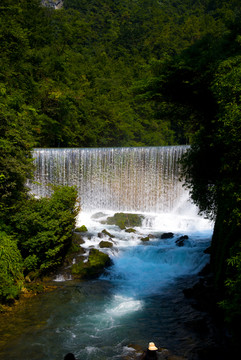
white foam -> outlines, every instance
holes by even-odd
[[[115,295],[113,299],[113,302],[111,303],[106,311],[109,315],[116,317],[122,316],[133,312],[141,310],[143,307],[143,301],[137,300],[133,298],[123,296],[119,295]]]

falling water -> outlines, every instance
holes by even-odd
[[[113,148],[100,148],[82,149],[78,148],[62,149],[35,149],[33,155],[35,159],[36,170],[35,175],[35,182],[29,183],[32,192],[38,196],[45,196],[51,192],[49,184],[75,185],[78,190],[82,209],[89,211],[99,209],[101,210],[106,209],[128,211],[136,211],[161,212],[168,211],[177,205],[181,195],[184,191],[182,184],[179,180],[179,166],[178,161],[186,150],[188,146],[170,146],[166,147]]]
[[[0,357],[12,360],[61,360],[67,352],[73,352],[79,360],[116,360],[130,356],[133,351],[127,346],[132,343],[140,346],[144,349],[149,341],[153,341],[159,346],[168,348],[175,354],[190,360],[199,360],[198,351],[215,342],[212,328],[202,313],[192,307],[183,294],[183,288],[193,285],[196,281],[198,273],[209,260],[209,255],[203,251],[210,245],[212,224],[198,215],[198,210],[189,200],[189,195],[183,188],[179,178],[179,168],[178,161],[186,150],[186,146],[165,147],[86,149],[36,149],[34,153],[36,169],[34,182],[28,184],[35,196],[45,196],[50,194],[49,184],[75,185],[79,192],[82,210],[77,219],[77,225],[86,225],[89,231],[81,236],[85,242],[81,245],[86,252],[93,247],[109,254],[114,263],[98,280],[77,282],[58,274],[55,280],[58,290],[43,295],[31,300],[14,315],[13,319],[6,322],[0,320]],[[114,225],[105,224],[107,218],[119,210],[137,212],[143,216],[142,226],[136,227],[134,233],[129,233]],[[112,248],[101,248],[99,235],[105,228],[111,235]],[[199,322],[206,323],[205,333],[194,332],[190,326]],[[189,237],[180,248],[176,242],[182,234]],[[174,237],[167,239],[162,239],[163,232],[174,232]],[[149,241],[143,242],[144,237],[149,237]]]

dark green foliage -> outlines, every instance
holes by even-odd
[[[166,101],[169,109],[177,109],[175,114],[187,114],[186,127],[193,132],[191,149],[185,155],[182,164],[186,186],[190,189],[192,198],[199,207],[200,211],[210,218],[215,220],[211,257],[211,267],[214,274],[214,285],[219,292],[220,299],[226,298],[222,303],[228,321],[232,331],[237,332],[237,324],[241,314],[240,305],[240,248],[241,226],[241,189],[240,185],[241,171],[240,153],[241,145],[241,127],[240,101],[241,97],[240,74],[240,63],[241,57],[240,38],[241,34],[240,17],[236,17],[240,9],[234,7],[229,13],[229,27],[221,34],[210,34],[202,39],[167,62],[161,70],[158,78],[143,90],[143,94],[151,94],[149,99],[154,99],[157,103]]]
[[[31,199],[24,203],[21,208],[12,218],[12,225],[18,237],[18,246],[24,259],[25,272],[34,271],[38,270],[41,274],[45,273],[61,264],[63,256],[71,242],[72,236],[72,232],[75,226],[75,219],[78,210],[76,206],[77,193],[74,188],[64,186],[56,189],[51,198]]]
[[[183,160],[183,174],[194,201],[203,213],[216,220],[213,239],[211,259],[217,288],[226,289],[227,295],[223,303],[227,318],[231,323],[240,318],[240,282],[241,190],[240,186],[241,132],[240,112],[241,98],[241,41],[240,0],[161,0],[116,1],[112,0],[65,0],[63,9],[58,11],[40,6],[40,0],[1,0],[0,11],[0,196],[1,227],[8,235],[14,232],[24,260],[25,271],[36,270],[44,273],[59,264],[71,241],[71,232],[74,226],[76,196],[73,189],[60,189],[49,199],[29,199],[25,187],[26,179],[31,177],[32,167],[31,150],[33,146],[50,147],[75,147],[165,145],[192,143],[192,147]],[[11,278],[5,264],[4,287],[3,299],[17,296],[22,270],[15,272]],[[129,215],[125,214],[116,223],[123,229],[129,226],[140,226],[140,218],[131,223]],[[7,253],[17,246],[12,237],[3,235],[7,245]],[[98,267],[93,258],[91,252],[88,264]],[[16,264],[21,268],[21,259],[17,256]]]
[[[33,168],[32,164],[31,149],[33,142],[30,131],[30,115],[31,111],[28,107],[23,105],[22,98],[17,93],[8,97],[6,87],[0,84],[0,213],[3,216],[10,211],[12,211],[19,196],[21,194],[22,197],[26,196],[26,190],[25,185],[26,181],[31,175]]]
[[[133,99],[137,87],[146,88],[151,79],[159,76],[161,64],[174,55],[178,54],[206,34],[222,34],[226,28],[222,19],[225,9],[226,19],[233,18],[224,1],[217,6],[210,1],[170,1],[144,0],[136,1],[124,0],[120,2],[113,0],[94,1],[65,0],[63,9],[56,11],[39,5],[40,1],[21,0],[17,2],[13,1],[5,1],[1,3],[0,21],[1,53],[0,65],[1,71],[0,80],[8,94],[15,94],[27,108],[28,116],[37,147],[76,147],[166,145],[187,142],[190,129],[182,126],[188,112],[161,101],[157,107],[152,95],[149,102],[143,101],[150,97],[149,93],[142,97],[137,96]],[[159,91],[154,90],[155,98],[159,96]],[[158,81],[154,86],[160,86]]]
[[[24,282],[23,271],[23,261],[19,250],[18,249],[16,240],[14,237],[10,236],[3,232],[0,232],[0,302],[7,302],[14,299],[18,296],[20,292]]]

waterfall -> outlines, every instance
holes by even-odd
[[[77,187],[82,209],[86,211],[109,209],[116,211],[130,211],[163,212],[172,210],[177,204],[184,191],[182,184],[179,180],[179,172],[180,168],[178,162],[189,146],[168,146],[164,147],[109,148],[95,148],[35,149],[33,153],[36,168],[34,181],[28,183],[32,193],[39,197],[49,195],[51,191],[49,184],[75,185]]]
[[[46,292],[43,296],[31,299],[31,305],[21,311],[17,312],[10,322],[0,321],[0,337],[7,333],[5,350],[0,353],[0,358],[24,360],[37,359],[63,359],[63,355],[72,351],[78,359],[96,360],[103,359],[115,360],[122,358],[133,358],[134,354],[130,344],[136,344],[144,349],[150,341],[154,341],[158,346],[165,347],[181,358],[194,359],[194,353],[216,343],[216,334],[210,332],[208,323],[206,332],[195,331],[188,324],[206,324],[206,316],[184,298],[183,289],[191,287],[196,281],[197,275],[209,260],[209,255],[203,251],[210,246],[213,224],[199,215],[195,206],[188,201],[189,195],[183,188],[179,178],[179,166],[178,161],[188,146],[171,146],[167,147],[81,149],[35,149],[33,154],[36,167],[35,180],[28,184],[32,193],[39,197],[49,195],[51,191],[48,184],[60,184],[75,185],[78,189],[83,211],[77,215],[77,226],[86,225],[88,231],[81,234],[83,242],[81,246],[87,256],[90,248],[95,248],[109,255],[114,263],[99,278],[92,281],[75,281],[66,273],[57,275],[55,279],[56,291]],[[142,224],[129,232],[105,221],[117,210],[138,212],[142,217]],[[103,229],[112,235],[103,238],[114,246],[101,247]],[[182,235],[186,235],[183,245],[178,247],[178,241]],[[161,234],[172,231],[173,236],[164,239]]]

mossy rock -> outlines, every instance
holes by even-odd
[[[113,247],[113,243],[108,241],[101,241],[99,245],[100,248],[112,248]]]
[[[83,279],[89,279],[98,277],[102,273],[103,273],[105,268],[111,265],[112,265],[112,261],[108,255],[96,249],[91,249],[89,254],[88,261],[84,263],[83,261],[73,265],[72,268],[72,273],[75,277]]]
[[[75,230],[75,232],[87,232],[88,230],[86,226],[84,225],[80,226],[82,227],[77,227]]]
[[[72,243],[74,243],[79,244],[79,245],[84,243],[85,241],[83,239],[81,234],[77,232],[75,233],[73,233],[72,238]]]
[[[132,228],[128,228],[124,230],[126,231],[124,232],[131,233],[136,233],[136,230]]]
[[[105,229],[101,231],[103,232],[102,233],[105,235],[111,237],[109,238],[113,238],[115,236],[111,234]]]
[[[148,236],[146,237],[141,238],[142,243],[143,242],[146,242],[150,240],[150,238]]]
[[[142,224],[142,219],[144,218],[143,216],[138,214],[122,213],[115,213],[114,216],[110,217],[107,218],[107,224],[111,225],[115,225],[119,226],[120,229],[124,229],[127,227],[132,227],[141,226]]]

